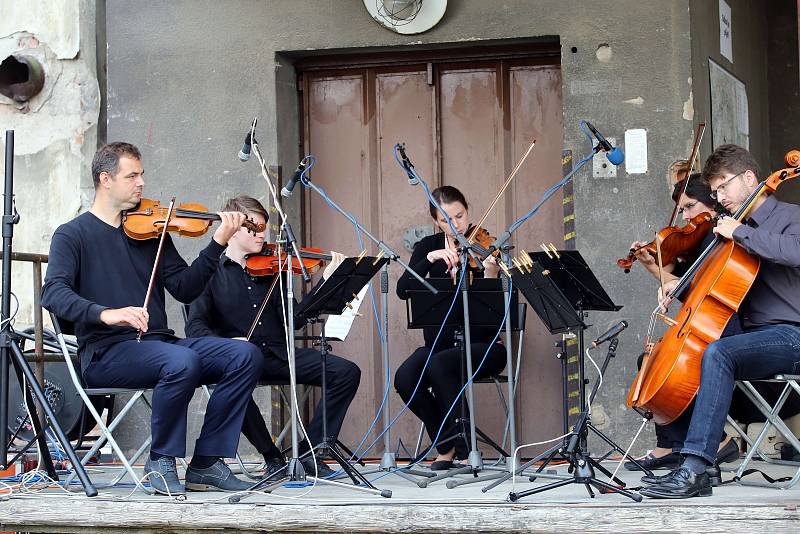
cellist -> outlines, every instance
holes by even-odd
[[[712,491],[706,467],[714,464],[735,385],[735,380],[768,378],[780,373],[794,373],[800,371],[800,206],[779,201],[773,196],[762,195],[754,201],[748,218],[742,223],[731,217],[721,217],[714,229],[715,234],[726,240],[732,240],[761,261],[760,269],[739,311],[744,332],[722,338],[709,344],[703,355],[699,389],[695,401],[687,436],[682,449],[683,460],[680,466],[640,493],[650,497],[675,499],[711,495]],[[711,188],[712,195],[728,212],[735,213],[759,186],[759,172],[757,162],[747,150],[739,146],[727,144],[717,148],[707,159],[702,176]]]
[[[655,425],[656,448],[637,461],[644,467],[652,470],[661,469],[674,469],[680,465],[680,452],[686,435],[690,413],[688,409],[679,419],[667,425]],[[692,173],[688,177],[678,180],[673,187],[672,200],[678,204],[678,213],[686,223],[702,213],[708,213],[715,217],[726,211],[712,198],[709,185],[701,178],[701,173]],[[644,242],[636,241],[630,246],[640,264],[654,277],[664,281],[664,293],[668,294],[688,268],[687,262],[681,261],[659,267],[657,259],[648,252]],[[739,452],[736,443],[727,435],[723,435],[719,448],[718,464],[738,460]],[[741,331],[738,320],[734,318],[729,323],[723,336]],[[696,252],[695,257],[713,241],[714,235],[709,233]],[[640,469],[632,462],[625,462],[625,468],[634,471]],[[712,483],[719,480],[718,468],[712,473]],[[677,163],[684,163],[678,175],[685,174],[685,160]],[[644,477],[643,481],[647,483],[650,477]]]

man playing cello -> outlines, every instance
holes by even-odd
[[[737,379],[762,379],[781,373],[795,373],[800,371],[800,206],[778,201],[775,197],[762,195],[754,201],[748,218],[742,223],[731,217],[722,217],[713,232],[726,240],[732,240],[761,261],[760,269],[739,310],[744,332],[719,339],[709,344],[703,353],[700,383],[687,436],[681,451],[684,457],[682,464],[663,479],[640,491],[644,495],[656,498],[682,498],[711,495],[711,487],[706,469],[714,463]],[[702,178],[710,184],[713,197],[731,213],[736,213],[759,186],[759,167],[749,151],[734,145],[721,145],[706,160]]]

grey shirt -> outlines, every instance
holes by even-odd
[[[750,217],[748,224],[737,227],[733,234],[733,239],[750,253],[761,258],[761,265],[757,276],[740,309],[740,314],[745,328],[769,324],[788,323],[800,324],[800,206],[779,201],[771,195]]]

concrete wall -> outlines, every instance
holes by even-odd
[[[692,132],[690,65],[688,0],[668,2],[629,0],[616,2],[613,9],[587,9],[587,2],[554,0],[535,2],[516,0],[501,3],[476,0],[451,1],[440,24],[423,35],[401,36],[384,29],[370,18],[360,0],[271,1],[241,0],[223,2],[177,0],[172,2],[107,0],[108,69],[108,138],[132,141],[143,149],[149,196],[163,198],[176,193],[179,199],[202,201],[215,208],[229,194],[243,192],[263,197],[266,193],[254,165],[242,165],[234,158],[251,117],[259,115],[259,139],[266,160],[292,170],[298,160],[298,122],[293,70],[289,60],[275,57],[282,51],[289,56],[389,46],[416,48],[434,44],[558,35],[562,44],[565,147],[582,156],[589,148],[577,125],[580,119],[592,120],[605,134],[621,140],[626,128],[647,128],[649,136],[649,174],[627,176],[623,166],[616,179],[591,179],[588,169],[576,176],[576,222],[579,247],[615,300],[626,307],[620,314],[598,314],[592,318],[591,337],[621,318],[631,321],[596,408],[601,423],[623,442],[631,435],[639,419],[622,408],[623,396],[633,376],[647,315],[654,303],[654,282],[639,270],[624,276],[614,265],[634,238],[646,238],[663,225],[669,213],[666,167],[674,159],[685,156]],[[179,248],[190,258],[206,240],[180,240]],[[542,429],[544,438],[560,429]]]
[[[57,225],[73,217],[91,201],[92,189],[89,166],[97,144],[97,121],[101,103],[96,73],[95,20],[95,0],[65,0],[55,3],[42,0],[19,2],[12,0],[0,0],[0,63],[12,54],[21,54],[39,60],[45,71],[45,83],[42,91],[25,104],[19,104],[0,94],[0,146],[0,165],[4,165],[5,149],[5,130],[15,129],[15,188],[16,205],[22,219],[15,229],[13,249],[20,252],[48,253],[51,234]],[[15,262],[12,289],[20,301],[21,308],[17,317],[17,326],[32,323],[32,286],[31,266]]]

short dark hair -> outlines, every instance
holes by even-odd
[[[254,213],[261,214],[267,223],[269,220],[269,214],[261,202],[254,198],[246,195],[239,195],[228,200],[223,207],[221,211],[232,212],[240,212],[246,214]]]
[[[701,178],[701,173],[691,173],[688,178],[689,182],[684,193],[691,199],[698,201],[711,208],[717,213],[721,213],[725,211],[724,207],[719,204],[716,200],[711,197],[711,190],[709,184]],[[681,195],[684,191],[684,187],[686,183],[685,178],[674,184],[672,196],[673,201],[677,203]]]
[[[95,190],[100,185],[100,173],[106,172],[113,176],[117,172],[120,158],[126,156],[137,160],[141,160],[141,154],[138,148],[130,143],[122,142],[114,142],[105,145],[98,149],[92,160],[91,167]]]
[[[721,176],[727,172],[735,175],[751,170],[758,179],[760,175],[758,163],[749,151],[739,146],[731,144],[724,144],[716,148],[707,159],[704,166],[702,174],[703,181],[709,183],[712,178]]]
[[[455,202],[460,202],[467,210],[469,206],[463,194],[456,188],[452,186],[446,185],[434,189],[431,193],[435,200],[440,204],[449,204]],[[434,205],[429,204],[429,211],[432,218],[437,219],[438,211]]]

